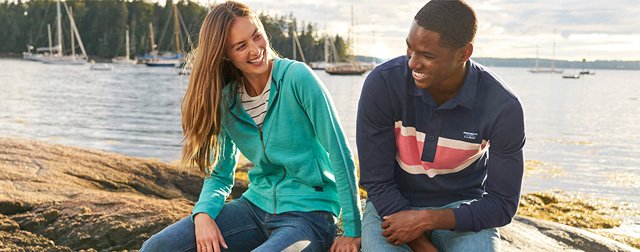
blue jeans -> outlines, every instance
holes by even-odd
[[[482,230],[478,232],[459,232],[447,230],[433,230],[431,234],[430,240],[438,249],[438,251],[499,251],[500,239],[498,231],[496,228]],[[365,208],[363,219],[362,236],[362,251],[366,252],[377,251],[412,251],[408,245],[404,244],[397,246],[387,242],[386,238],[382,236],[382,220],[378,215],[376,210],[371,202],[367,201]],[[459,201],[440,207],[428,207],[412,208],[415,210],[431,210],[451,208],[456,208],[460,205],[470,201]]]
[[[244,198],[240,198],[226,204],[215,220],[222,234],[229,249],[225,251],[327,251],[333,243],[336,231],[336,220],[332,213],[320,211],[312,212],[288,212],[276,215],[265,212]],[[195,226],[190,216],[167,227],[144,242],[140,251],[144,252],[151,251],[170,251],[174,252],[187,251],[196,251]]]

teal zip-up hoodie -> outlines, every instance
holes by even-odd
[[[308,212],[313,211],[328,211],[338,216],[342,213],[344,236],[359,237],[361,232],[361,210],[353,158],[340,124],[338,116],[328,92],[320,80],[310,68],[302,63],[285,59],[276,58],[273,62],[271,87],[267,111],[261,131],[242,107],[239,95],[234,94],[238,83],[233,82],[223,88],[223,99],[222,128],[219,136],[220,150],[219,160],[210,177],[205,178],[202,191],[193,211],[193,215],[203,212],[215,219],[221,210],[233,186],[235,169],[240,150],[255,166],[248,171],[250,184],[243,196],[264,211],[275,214],[292,211]]]

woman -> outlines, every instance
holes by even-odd
[[[207,176],[192,215],[164,229],[144,243],[141,251],[184,251],[188,250],[207,251],[328,251],[357,251],[360,243],[360,205],[354,163],[330,97],[318,77],[303,63],[277,58],[268,41],[263,26],[256,15],[246,6],[240,3],[229,1],[216,6],[206,17],[200,31],[199,43],[189,84],[182,106],[184,135],[183,162],[197,165]],[[251,184],[242,197],[224,204],[234,182],[234,172],[240,150],[255,166],[247,173]],[[336,218],[342,212],[345,235],[335,240]]]

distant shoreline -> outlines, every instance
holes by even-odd
[[[581,62],[583,61],[554,60],[548,59],[538,59],[538,66],[542,68],[547,68],[551,66],[553,61],[554,67],[558,69],[573,69],[577,70],[582,69],[590,70],[592,69],[615,70],[640,70],[640,61],[607,60],[600,60]],[[534,58],[503,58],[480,57],[476,58],[471,58],[475,61],[489,67],[505,67],[528,68],[534,68],[536,59]],[[379,64],[387,60],[384,59],[367,56],[354,56],[358,61],[367,62],[375,61]],[[0,52],[0,59],[2,58],[21,59],[22,55],[21,53],[8,52]],[[100,61],[107,60],[99,57],[90,55],[89,57],[93,59],[102,59]]]

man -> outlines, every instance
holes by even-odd
[[[510,223],[518,207],[523,171],[523,147],[525,143],[524,115],[521,103],[511,89],[491,71],[469,59],[473,51],[473,41],[477,28],[476,17],[472,8],[463,1],[433,0],[425,5],[416,15],[407,38],[407,55],[393,59],[379,66],[369,74],[365,82],[359,103],[357,123],[357,142],[361,173],[361,185],[369,192],[363,220],[362,241],[363,251],[424,251],[437,249],[441,251],[494,251],[499,249],[499,236],[496,228]]]

